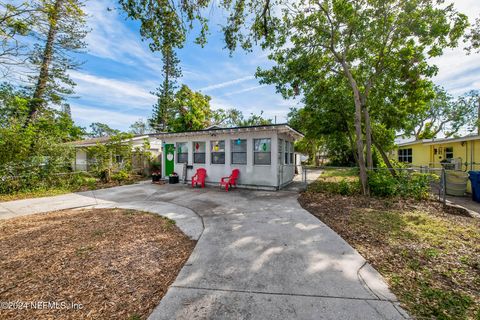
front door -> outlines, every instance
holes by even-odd
[[[165,144],[164,155],[165,153],[165,177],[167,177],[174,172],[174,145],[172,144]]]

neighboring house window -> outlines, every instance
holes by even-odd
[[[186,142],[181,142],[183,143],[177,143],[176,147],[177,155],[177,163],[188,163],[188,146]]]
[[[223,140],[219,141],[211,141],[211,163],[214,164],[225,164],[225,142],[226,141]]]
[[[199,164],[205,164],[206,150],[206,143],[204,142],[195,142],[193,143],[194,149],[193,157],[194,156],[193,162]]]
[[[294,164],[294,144],[292,141],[290,144],[290,164]]]
[[[288,141],[285,141],[285,143],[284,164],[288,164],[289,162],[289,150],[290,146]]]
[[[231,163],[234,164],[246,164],[247,162],[247,140],[243,139],[238,139],[234,140],[231,140]]]
[[[115,158],[115,162],[118,163],[123,163],[123,159],[124,159],[122,155],[116,155]]]
[[[271,139],[267,138],[263,139],[254,139],[254,164],[259,165],[270,165],[271,163]]]
[[[453,147],[446,147],[445,150],[445,158],[448,159],[453,159]]]
[[[398,152],[398,160],[399,162],[412,163],[412,158],[413,160],[412,153],[412,148],[407,148],[409,149],[399,149]]]

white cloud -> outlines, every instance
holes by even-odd
[[[113,128],[125,130],[127,128],[141,117],[137,115],[133,115],[127,114],[120,112],[111,111],[101,108],[91,107],[87,107],[82,105],[72,104],[71,107],[72,117],[76,123],[86,127],[90,124],[94,122],[99,122],[107,124]]]
[[[241,78],[240,78],[223,82],[208,86],[204,87],[200,89],[199,90],[204,92],[222,88],[230,86],[241,83],[247,81],[255,79],[255,77],[253,76],[246,76]]]
[[[155,101],[155,97],[149,92],[154,89],[155,85],[151,81],[139,82],[121,81],[121,80],[102,77],[82,72],[75,71],[70,73],[73,80],[77,83],[76,92],[84,100],[96,105],[102,105],[108,107],[120,107],[130,109],[150,110]]]
[[[153,73],[159,73],[162,67],[161,58],[158,54],[152,53],[146,44],[140,40],[139,32],[135,32],[128,28],[124,21],[120,11],[116,9],[108,10],[108,8],[117,8],[116,2],[109,0],[102,0],[100,1],[89,1],[86,10],[88,17],[88,24],[92,31],[88,33],[86,40],[88,45],[88,53],[101,58],[108,59],[124,64],[137,67],[143,66],[144,71],[150,71]]]
[[[238,94],[252,91],[260,89],[265,87],[268,85],[256,85],[258,86],[248,87],[243,89],[230,92],[229,92],[223,95],[225,96],[230,96]]]
[[[480,54],[474,54],[468,55],[463,48],[464,44],[460,41],[460,46],[453,49],[447,49],[442,56],[430,61],[439,67],[439,73],[433,80],[438,84],[446,88],[451,94],[458,95],[473,89],[480,89],[478,82],[478,70],[480,70]],[[476,17],[480,17],[480,1],[476,0],[458,0],[453,2],[457,10],[467,15],[472,23]]]

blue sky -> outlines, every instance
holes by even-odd
[[[70,99],[73,117],[77,124],[87,127],[91,122],[104,122],[117,129],[126,130],[134,121],[150,117],[155,98],[150,92],[154,91],[161,81],[161,57],[149,51],[147,43],[141,41],[136,23],[128,21],[116,10],[108,11],[107,7],[113,8],[117,5],[111,0],[87,1],[88,24],[92,30],[87,37],[88,48],[86,53],[79,56],[84,63],[81,69],[70,73],[76,84],[76,98]],[[178,52],[183,70],[183,77],[180,82],[211,96],[211,104],[213,108],[238,108],[246,115],[263,111],[266,116],[272,118],[277,117],[277,122],[284,122],[291,106],[297,106],[299,102],[295,100],[284,101],[272,86],[260,85],[254,74],[257,67],[267,67],[271,65],[264,52],[257,50],[252,53],[236,52],[232,58],[224,47],[219,29],[214,27],[211,31],[208,43],[204,48],[190,43]],[[435,81],[456,96],[471,89],[480,89],[480,54],[467,56],[461,48],[445,52],[444,56],[433,61],[441,68]],[[471,18],[480,16],[480,0],[458,0],[454,2],[458,9],[468,14]],[[212,12],[212,20],[221,20],[222,12]]]

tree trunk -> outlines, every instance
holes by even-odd
[[[48,15],[49,23],[49,29],[40,67],[39,75],[33,96],[29,104],[29,112],[26,125],[35,118],[40,108],[44,103],[44,97],[49,77],[49,70],[53,56],[53,48],[58,29],[58,18],[60,10],[62,7],[65,0],[56,0],[56,1],[52,10]]]
[[[352,135],[349,129],[348,130],[348,138],[353,155],[356,163],[358,163],[358,157],[355,146],[355,142],[353,140]]]
[[[345,61],[341,61],[342,66],[352,88],[354,96],[355,112],[354,122],[355,128],[355,136],[358,157],[359,175],[362,190],[362,194],[368,195],[368,180],[367,171],[365,163],[364,150],[363,136],[362,131],[362,103],[360,93],[356,82],[352,75],[346,62]]]
[[[371,140],[373,141],[373,143],[381,155],[383,160],[387,166],[388,169],[392,175],[392,176],[397,177],[397,176],[396,172],[391,163],[388,157],[381,146],[375,140]]]
[[[364,111],[365,127],[366,147],[366,155],[367,165],[368,169],[373,169],[372,145],[372,134],[370,118],[368,110],[366,106],[364,106]]]

